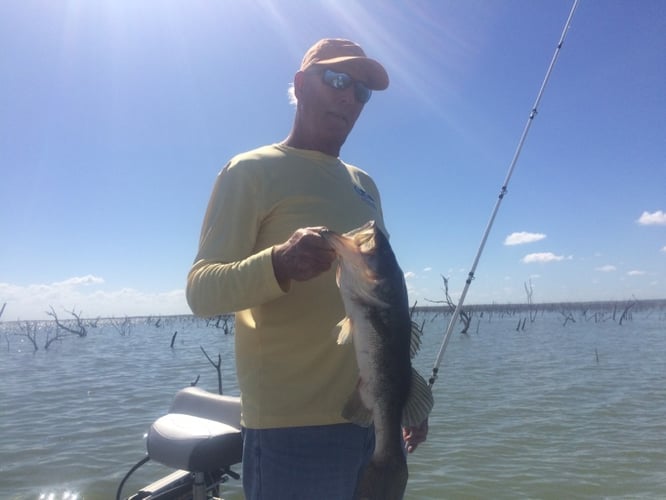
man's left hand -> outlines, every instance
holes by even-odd
[[[427,419],[418,426],[410,427],[403,427],[402,431],[405,448],[409,454],[411,453],[417,448],[419,444],[426,441],[428,430],[428,421]]]

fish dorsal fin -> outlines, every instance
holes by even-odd
[[[412,367],[412,372],[411,385],[407,401],[403,410],[402,423],[403,427],[414,427],[423,423],[428,417],[434,405],[434,400],[431,389],[423,377]]]
[[[337,344],[340,345],[351,343],[353,339],[352,332],[352,323],[350,317],[345,317],[334,327],[334,332],[337,336]]]
[[[422,327],[415,322],[411,320],[411,326],[410,349],[410,358],[414,358],[418,352],[421,346]]]

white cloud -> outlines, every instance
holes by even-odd
[[[525,263],[547,263],[552,262],[561,261],[565,259],[565,257],[556,255],[551,252],[543,252],[541,253],[535,253],[529,254],[523,257],[522,262]]]
[[[0,283],[0,301],[8,303],[1,319],[6,321],[21,320],[47,319],[46,311],[53,307],[57,313],[74,310],[85,318],[185,314],[190,312],[186,302],[184,289],[161,292],[148,292],[127,288],[116,290],[104,290],[100,285],[104,284],[104,279],[92,275],[70,278],[63,281],[49,284],[33,284],[25,286],[6,283]]]
[[[530,243],[542,240],[546,238],[546,235],[542,233],[515,232],[507,236],[503,244],[509,246],[514,245],[518,245]]]
[[[416,277],[416,274],[413,272],[409,271],[404,273],[404,278],[407,280]]]
[[[666,246],[664,246],[663,248],[662,246],[661,252],[662,252],[666,253]]]
[[[603,266],[602,266],[595,268],[596,271],[603,272],[613,272],[617,270],[616,266],[610,265],[605,265]]]
[[[637,221],[638,224],[643,225],[666,225],[666,214],[663,210],[658,210],[652,213],[644,211]]]
[[[629,276],[638,276],[645,275],[646,273],[645,271],[639,270],[630,270],[632,271],[628,271],[627,274]]]
[[[60,282],[56,282],[51,285],[57,287],[75,287],[79,285],[104,284],[104,279],[93,275],[89,275],[78,277],[73,277]]]

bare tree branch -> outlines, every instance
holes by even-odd
[[[455,311],[456,305],[450,296],[449,289],[449,278],[445,277],[444,275],[440,275],[443,281],[445,294],[445,301],[429,301],[435,303],[446,304],[451,312]],[[463,324],[463,328],[460,332],[467,335],[469,329],[473,313],[468,312],[461,308],[459,315],[460,322]]]
[[[216,328],[222,328],[225,335],[227,335],[233,332],[233,327],[230,323],[232,316],[226,314],[222,314],[217,317]],[[219,323],[223,322],[222,325]]]
[[[221,356],[218,352],[218,358],[217,363],[214,362],[202,346],[200,348],[208,360],[215,368],[217,372],[218,382],[218,391],[221,396],[223,393],[222,383],[221,368]]]
[[[636,304],[637,302],[634,298],[634,301],[628,304],[625,308],[619,320],[618,325],[622,325],[624,319],[631,319],[631,315],[630,311]]]
[[[122,322],[118,321],[113,318],[110,321],[110,323],[118,333],[122,336],[127,336],[131,331],[132,324],[130,318],[126,315]]]
[[[75,328],[70,327],[60,321],[53,307],[54,306],[50,306],[51,312],[46,311],[46,314],[54,318],[56,323],[57,327],[67,332],[78,336],[83,337],[87,336],[87,330],[83,321],[81,320],[80,313],[78,314],[74,311],[66,311],[75,317],[77,325]]]
[[[561,313],[565,318],[563,325],[564,327],[570,321],[574,323],[576,322],[573,316],[573,313],[562,310]]]
[[[37,342],[37,334],[38,326],[36,322],[25,321],[25,322],[19,324],[19,332],[17,335],[27,338],[33,346],[33,352],[37,352],[39,348]]]
[[[535,308],[534,309],[533,296],[534,292],[532,283],[530,278],[529,282],[524,282],[525,291],[527,296],[528,312],[530,320],[530,323],[533,323],[535,321],[537,312]],[[524,324],[523,327],[524,330]]]

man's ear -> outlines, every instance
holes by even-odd
[[[294,76],[294,83],[293,81],[294,89],[294,94],[298,101],[300,100],[305,82],[304,72],[298,71]]]

